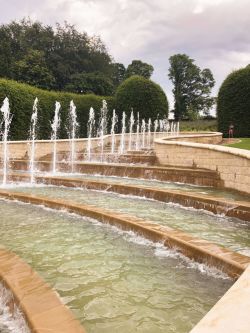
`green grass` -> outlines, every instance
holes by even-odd
[[[232,144],[227,144],[226,146],[234,147],[237,148],[250,150],[250,138],[239,138],[240,142]]]

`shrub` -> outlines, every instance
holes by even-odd
[[[29,130],[33,104],[35,97],[39,99],[38,112],[39,117],[38,124],[38,130],[37,139],[50,139],[51,128],[50,123],[52,121],[54,114],[55,102],[58,101],[61,103],[61,123],[60,138],[67,138],[66,126],[66,121],[68,113],[70,100],[73,100],[77,108],[78,121],[80,125],[79,132],[79,137],[86,137],[87,133],[87,126],[89,110],[92,105],[98,115],[102,104],[102,100],[105,99],[108,104],[110,113],[114,107],[114,102],[112,97],[104,97],[91,94],[87,95],[49,91],[36,88],[32,86],[5,79],[0,79],[0,103],[2,106],[2,102],[5,97],[9,97],[11,111],[13,118],[10,129],[10,140],[26,140],[29,136]]]
[[[217,108],[218,122],[218,127],[221,132],[226,136],[228,135],[228,129],[231,122],[234,126],[234,132],[235,136],[240,137],[250,137],[250,64],[247,67],[233,72],[225,79],[220,88],[218,96]]]
[[[115,102],[118,115],[121,116],[121,114],[124,110],[128,115],[131,111],[132,107],[135,113],[140,112],[140,117],[146,119],[151,118],[152,120],[156,119],[159,114],[160,119],[168,115],[168,103],[167,98],[164,92],[161,87],[152,81],[143,77],[139,76],[132,76],[123,82],[117,89],[115,96]]]

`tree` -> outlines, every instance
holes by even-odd
[[[222,84],[219,90],[217,104],[218,128],[226,137],[228,134],[228,130],[231,123],[234,125],[234,135],[240,137],[250,137],[250,64],[244,68],[235,71],[228,75]]]
[[[47,88],[52,89],[55,83],[55,79],[50,71],[47,66],[44,57],[43,52],[35,50],[30,50],[24,57],[22,60],[18,61],[14,64],[14,73],[15,79],[19,80],[19,81],[27,83],[31,85],[34,85],[40,88]]]
[[[210,109],[214,103],[214,99],[210,95],[215,82],[211,70],[206,68],[202,70],[196,65],[194,64],[194,60],[184,54],[177,54],[169,58],[170,64],[169,73],[168,75],[174,86],[173,92],[175,100],[174,110],[175,120],[179,120],[191,114],[193,118],[195,114],[198,115],[202,110],[205,114],[209,114]]]
[[[113,85],[110,79],[106,77],[103,73],[99,72],[96,72],[92,73],[81,73],[75,74],[70,77],[70,82],[65,86],[65,90],[70,92],[86,94],[91,93],[98,95],[111,95],[114,89]]]
[[[149,80],[152,75],[154,70],[153,66],[143,62],[139,60],[133,60],[131,64],[127,67],[126,74],[126,78],[128,78],[134,75],[138,75],[143,77]]]
[[[115,96],[115,103],[117,112],[121,118],[123,110],[129,115],[132,107],[135,113],[139,112],[141,118],[150,119],[155,120],[158,115],[163,118],[168,116],[168,103],[167,98],[164,92],[161,87],[152,81],[148,79],[144,78],[140,76],[132,76],[124,81],[117,89]]]
[[[26,65],[30,62],[40,63],[45,71],[45,77],[49,73],[54,79],[53,87],[57,90],[63,90],[66,85],[70,83],[71,76],[83,73],[101,73],[112,81],[113,69],[112,59],[108,53],[105,46],[99,37],[89,37],[86,33],[77,31],[74,26],[67,23],[63,25],[58,25],[55,30],[50,26],[46,26],[38,22],[34,22],[25,19],[20,22],[12,22],[9,24],[0,26],[0,76],[11,79],[17,79],[21,81],[27,80],[27,73],[28,69]],[[32,81],[27,81],[38,87],[41,87],[41,72],[38,76],[32,74]],[[51,89],[51,80],[48,80],[48,84],[46,87],[42,82],[42,86],[48,89]]]
[[[112,78],[114,86],[116,87],[121,84],[124,80],[125,79],[126,69],[124,65],[120,63],[114,63],[113,66],[113,73]]]

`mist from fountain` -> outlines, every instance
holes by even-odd
[[[1,112],[3,116],[3,118],[1,124],[2,139],[3,145],[3,159],[2,157],[3,163],[3,175],[2,186],[6,185],[7,181],[8,167],[9,156],[8,155],[8,135],[10,126],[12,119],[12,115],[10,114],[9,99],[6,97],[3,102],[3,104],[1,108]]]
[[[36,135],[36,131],[38,116],[38,98],[35,98],[33,106],[33,111],[31,116],[30,135],[31,146],[30,155],[29,172],[30,170],[30,183],[32,184],[34,183],[35,169],[35,145]]]
[[[132,141],[133,129],[135,121],[134,117],[133,108],[131,111],[130,117],[129,132],[129,146],[128,150],[131,151],[132,147]]]
[[[55,174],[57,170],[56,171],[57,161],[57,138],[58,132],[60,125],[60,116],[59,112],[60,112],[61,105],[60,103],[56,101],[55,106],[55,110],[53,122],[51,124],[52,133],[51,134],[51,139],[53,142],[53,159],[52,170],[53,174]]]
[[[88,137],[87,148],[87,158],[90,163],[92,156],[91,158],[92,148],[92,140],[95,123],[95,112],[92,106],[89,111],[89,118],[87,126],[87,133]]]
[[[122,121],[122,130],[120,138],[120,154],[123,154],[125,151],[125,141],[126,125],[126,116],[125,112],[123,112]]]
[[[115,110],[113,110],[112,120],[111,129],[111,138],[112,142],[111,147],[111,153],[114,154],[115,152],[115,146],[116,142],[115,137],[115,130],[118,120],[118,116],[116,114]]]

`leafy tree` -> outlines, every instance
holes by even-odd
[[[81,73],[75,74],[70,77],[70,82],[65,86],[65,90],[70,92],[87,94],[88,93],[93,93],[97,95],[111,95],[114,89],[113,85],[110,79],[106,77],[103,73],[99,72],[95,72],[93,73]]]
[[[194,60],[184,54],[177,54],[169,58],[170,64],[169,73],[168,75],[174,86],[173,92],[175,100],[174,115],[175,113],[175,120],[178,120],[188,116],[190,114],[193,118],[195,114],[198,116],[199,112],[203,111],[205,114],[209,114],[210,109],[214,103],[214,100],[211,96],[211,90],[215,83],[212,73],[209,69],[205,69],[201,70],[198,66],[194,64]]]
[[[143,77],[139,76],[132,76],[123,82],[117,89],[115,96],[115,101],[117,113],[121,116],[124,110],[129,115],[132,107],[135,113],[140,112],[140,117],[146,119],[150,118],[155,121],[158,115],[163,118],[168,116],[168,103],[167,98],[164,92],[161,87],[152,81]]]
[[[235,71],[228,75],[222,84],[219,90],[217,104],[218,128],[226,137],[228,134],[228,130],[231,123],[234,125],[234,135],[240,137],[250,137],[250,64],[244,68]]]
[[[43,53],[42,51],[30,50],[24,57],[22,60],[18,61],[14,64],[14,73],[16,79],[22,82],[25,82],[31,85],[35,85],[41,88],[53,88],[55,83],[55,79],[46,64]]]
[[[27,80],[28,63],[40,64],[45,72],[45,76],[51,76],[53,78],[53,88],[57,90],[63,90],[70,82],[72,75],[84,73],[91,73],[100,72],[112,81],[113,69],[113,65],[112,60],[100,38],[98,37],[90,37],[85,33],[78,32],[75,27],[67,23],[63,25],[58,24],[55,30],[50,26],[45,26],[38,22],[33,22],[29,20],[23,20],[20,22],[12,22],[9,24],[0,26],[0,75],[7,78],[23,81]],[[27,81],[41,88],[41,73],[34,75],[29,73],[28,77],[32,76],[32,80]],[[48,77],[48,82],[47,89],[51,89],[51,78]],[[43,88],[45,83],[42,83]]]
[[[152,75],[154,70],[153,66],[143,62],[139,60],[133,60],[131,64],[129,65],[128,66],[126,72],[126,78],[128,78],[134,75],[138,75],[143,77],[149,80]]]
[[[112,78],[114,86],[116,87],[124,81],[126,72],[126,69],[124,65],[120,63],[114,63],[113,66],[113,71]]]

